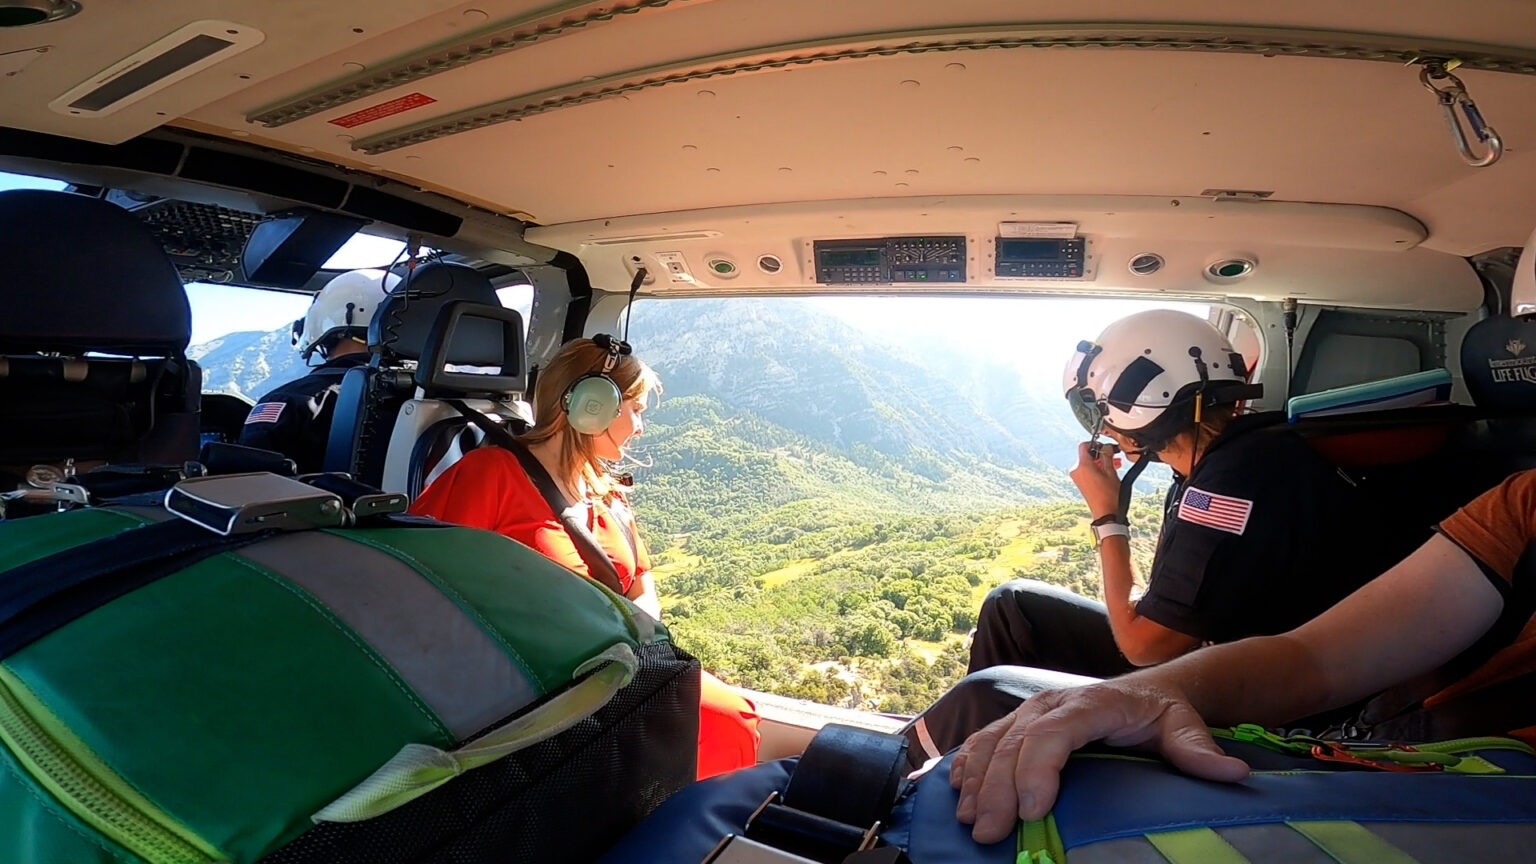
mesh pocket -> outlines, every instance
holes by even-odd
[[[642,647],[638,674],[605,707],[559,736],[464,775],[425,796],[383,816],[360,823],[320,825],[262,859],[262,864],[485,864],[592,861],[678,789],[695,779],[699,704],[699,663],[669,642]]]

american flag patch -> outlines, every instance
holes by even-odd
[[[1185,490],[1180,502],[1178,517],[1183,520],[1239,535],[1243,534],[1250,515],[1253,504],[1251,500],[1209,493],[1194,487],[1190,487]]]
[[[244,422],[246,426],[255,423],[276,423],[287,404],[282,402],[265,402],[255,405]]]

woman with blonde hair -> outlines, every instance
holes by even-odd
[[[662,391],[659,377],[617,338],[600,335],[567,343],[541,372],[534,392],[535,425],[515,440],[522,453],[506,447],[484,446],[472,451],[431,484],[411,507],[411,512],[462,525],[495,531],[535,550],[580,575],[597,580],[658,619],[661,608],[649,572],[649,557],[628,502],[609,467],[623,460],[628,443],[643,432],[643,416],[648,400]],[[701,682],[699,778],[754,764],[758,740],[757,715],[751,702],[707,672]],[[539,483],[552,481],[558,496],[541,493]],[[556,512],[550,497],[564,498],[564,513]],[[583,542],[578,533],[586,533],[595,543]],[[603,559],[592,558],[600,548]]]

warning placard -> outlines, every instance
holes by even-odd
[[[346,128],[351,128],[399,114],[409,110],[434,103],[436,100],[422,93],[413,93],[327,121],[331,124]]]

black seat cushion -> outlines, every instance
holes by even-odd
[[[168,356],[184,353],[191,335],[190,306],[176,270],[149,230],[133,215],[111,203],[77,194],[36,190],[0,191],[0,259],[7,263],[0,287],[5,313],[0,319],[0,353],[54,352],[79,355],[91,351],[116,354]]]
[[[190,306],[176,270],[147,227],[130,213],[106,201],[70,193],[33,190],[0,191],[0,251],[7,269],[0,281],[0,455],[0,465],[77,460],[178,463],[197,455],[200,370],[183,356],[190,337]]]

